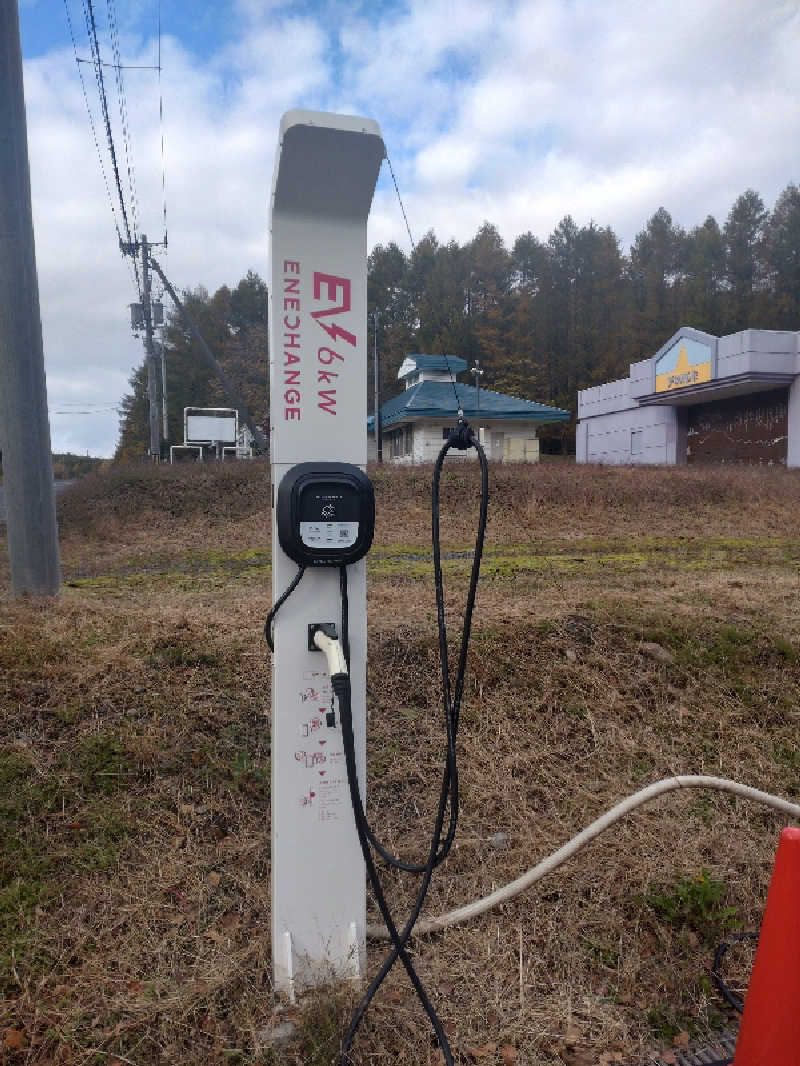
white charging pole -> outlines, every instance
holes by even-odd
[[[366,118],[292,110],[282,118],[271,203],[270,346],[273,603],[295,577],[298,566],[282,551],[277,538],[274,504],[279,483],[289,469],[300,462],[337,461],[366,466],[367,368],[366,221],[385,148],[378,124]],[[358,979],[364,971],[366,903],[364,867],[349,801],[338,707],[331,716],[332,695],[324,655],[308,651],[308,624],[341,621],[338,569],[311,567],[275,618],[272,682],[272,945],[275,989],[294,998],[294,991],[344,977]],[[349,566],[349,626],[353,719],[360,783],[365,781],[366,659],[366,597],[365,560]]]

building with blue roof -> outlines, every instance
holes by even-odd
[[[457,356],[414,353],[406,356],[398,372],[398,380],[404,382],[405,390],[381,406],[383,456],[394,463],[420,463],[433,462],[457,419],[459,408],[477,432],[489,458],[495,461],[539,461],[539,445],[536,430],[540,424],[567,421],[570,417],[569,411],[462,383],[456,378],[467,369],[467,361]],[[370,458],[376,457],[374,415],[368,419]],[[457,454],[475,457],[472,451]]]

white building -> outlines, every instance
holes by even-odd
[[[800,332],[750,329],[719,338],[684,326],[650,358],[630,365],[630,376],[578,392],[578,424],[576,430],[576,461],[628,464],[675,464],[713,462],[744,462],[800,466]]]
[[[404,382],[405,391],[381,406],[383,457],[395,463],[433,463],[456,420],[459,408],[479,436],[490,460],[538,462],[539,444],[536,433],[537,425],[568,420],[570,416],[567,411],[461,383],[455,378],[467,368],[466,360],[456,356],[409,354],[398,371],[398,379]],[[370,416],[368,423],[370,460],[376,458],[374,416]],[[475,456],[473,450],[456,455]]]

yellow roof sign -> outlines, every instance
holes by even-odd
[[[662,355],[656,365],[656,376],[655,389],[656,393],[669,391],[711,381],[711,359],[708,347],[688,338],[683,338]]]

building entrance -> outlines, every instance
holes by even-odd
[[[711,463],[786,464],[788,436],[788,387],[691,406],[688,410],[687,427],[687,463]]]

